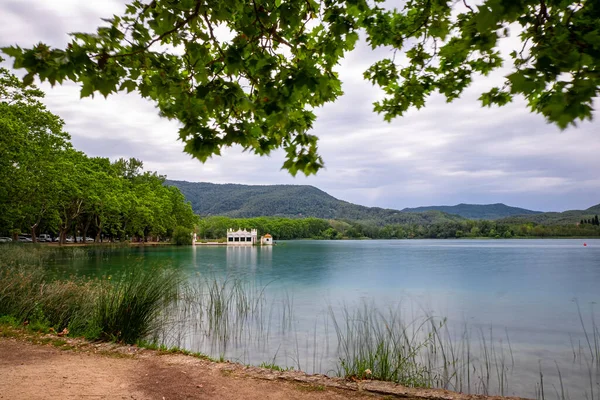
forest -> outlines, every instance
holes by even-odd
[[[0,76],[0,236],[11,236],[15,241],[20,233],[30,235],[33,243],[41,232],[58,237],[61,244],[65,242],[68,235],[81,238],[92,237],[97,242],[107,240],[155,237],[168,238],[176,227],[181,226],[192,230],[197,218],[183,195],[177,188],[163,185],[165,178],[154,172],[143,172],[143,162],[134,158],[112,161],[107,158],[90,157],[72,147],[69,134],[64,131],[64,122],[42,104],[43,91],[31,86],[27,87],[7,70],[1,68]]]
[[[260,235],[269,233],[277,240],[304,239],[368,239],[467,238],[532,238],[555,237],[600,237],[600,226],[592,224],[554,225],[542,225],[531,222],[526,223],[508,224],[500,221],[478,220],[470,220],[424,224],[399,224],[379,225],[375,223],[370,223],[312,218],[292,218],[269,217],[245,218],[232,218],[220,216],[202,218],[198,223],[197,230],[199,239],[219,239],[225,237],[227,228],[257,229]]]

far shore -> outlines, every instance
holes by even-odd
[[[577,236],[554,236],[534,237],[530,236],[503,238],[493,238],[485,237],[437,238],[403,238],[375,239],[366,237],[360,238],[327,239],[323,238],[303,238],[289,239],[284,241],[295,240],[299,240],[304,241],[308,240],[323,241],[327,240],[332,241],[360,241],[369,240],[367,241],[398,240],[466,240],[464,241],[477,240],[493,241],[498,240],[538,240],[542,239],[551,240],[589,240],[600,239],[599,237]],[[35,244],[56,247],[111,247],[117,247],[164,246],[175,245],[169,241],[163,241],[159,242],[153,241],[145,242],[97,242],[77,243],[69,242],[61,245],[57,242],[37,242]],[[227,246],[227,242],[221,241],[196,241],[195,246]],[[21,244],[33,244],[30,242],[23,243],[21,242],[14,242]]]
[[[134,246],[153,246],[172,245],[172,242],[154,242],[156,241],[148,242],[106,242],[98,242],[76,243],[70,242],[62,244],[63,246],[74,247],[83,247],[106,246],[127,246],[125,245]],[[60,247],[61,245],[57,242],[36,242],[36,244],[49,246]],[[27,242],[22,244],[28,244]]]

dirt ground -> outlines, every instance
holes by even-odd
[[[446,399],[459,400],[482,399],[501,399],[497,397],[470,396],[439,390],[424,390],[410,389],[390,383],[370,381],[356,382],[316,375],[310,376],[298,371],[281,372],[229,363],[219,363],[179,354],[164,353],[127,346],[119,346],[105,343],[95,344],[76,339],[63,339],[50,337],[36,338],[0,337],[0,400],[39,399],[135,399],[139,400],[214,399],[388,399],[396,398],[413,399]]]

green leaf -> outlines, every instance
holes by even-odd
[[[135,90],[136,90],[137,86],[136,82],[135,82],[131,80],[125,80],[121,85],[119,89],[119,91],[127,90],[127,93],[129,93]]]
[[[23,84],[26,86],[28,86],[32,84],[34,79],[34,73],[31,72],[27,74],[23,77]]]
[[[83,85],[80,92],[80,98],[83,98],[91,96],[93,97],[94,90],[94,86],[89,82],[87,82],[83,84]]]

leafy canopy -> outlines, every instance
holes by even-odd
[[[482,106],[505,105],[516,95],[524,96],[530,108],[561,128],[592,117],[592,103],[600,88],[600,3],[596,0],[484,0],[475,5],[469,0],[408,0],[402,9],[388,9],[381,4],[382,0],[321,0],[155,0],[149,3],[136,0],[127,5],[125,13],[105,20],[95,33],[74,33],[66,49],[53,49],[42,43],[30,49],[15,47],[3,48],[4,53],[14,58],[14,67],[26,69],[25,83],[31,83],[35,76],[54,85],[67,79],[82,83],[81,96],[86,97],[98,92],[105,96],[121,91],[134,91],[156,103],[162,116],[181,122],[179,134],[187,152],[202,161],[235,143],[259,155],[269,154],[273,149],[284,148],[288,155],[283,167],[291,172],[315,173],[324,164],[317,151],[317,137],[309,133],[315,120],[314,109],[342,95],[341,83],[335,70],[344,54],[354,48],[361,31],[373,49],[383,47],[391,49],[390,56],[375,62],[364,74],[365,78],[381,88],[385,95],[373,108],[388,121],[403,115],[410,107],[424,107],[428,95],[438,91],[450,101],[456,99],[478,74],[486,75],[507,61],[513,66],[503,85],[481,95]],[[498,44],[515,31],[521,40],[508,59],[503,61]],[[396,59],[396,52],[404,54],[403,63]]]
[[[91,158],[73,148],[68,133],[63,131],[63,121],[45,107],[41,101],[45,94],[34,86],[26,86],[5,68],[0,68],[0,236],[22,232],[31,233],[33,241],[38,232],[59,232],[63,242],[68,232],[79,230],[85,238],[88,232],[95,232],[98,241],[104,234],[109,238],[139,236],[170,236],[176,226],[182,226],[191,229],[197,221],[191,207],[177,188],[164,186],[165,178],[154,173],[143,172],[143,163],[136,159],[111,161],[106,158]]]

